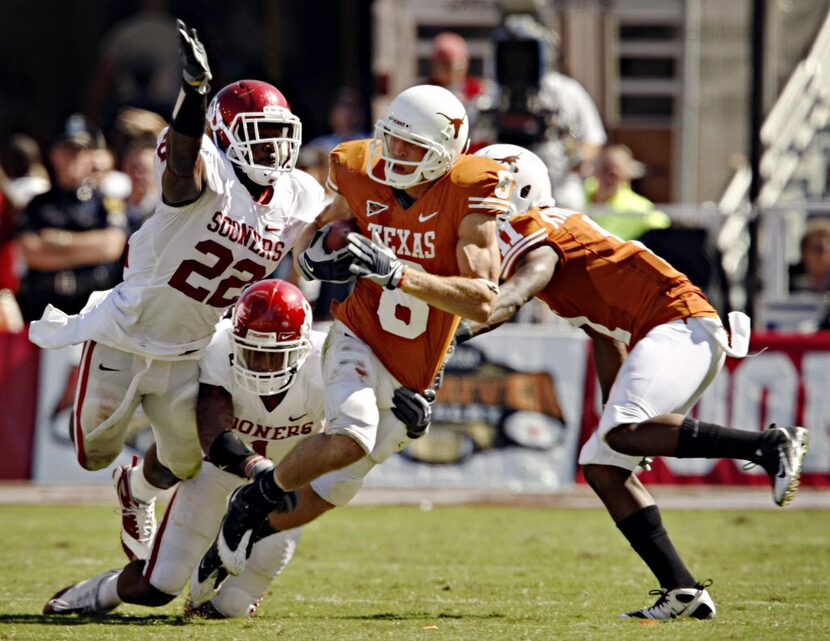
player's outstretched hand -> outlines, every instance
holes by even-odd
[[[179,38],[179,52],[183,66],[182,73],[184,82],[200,94],[205,95],[209,92],[212,75],[209,65],[205,47],[199,39],[195,28],[191,29],[179,18],[177,24]]]
[[[351,272],[360,277],[367,278],[380,285],[390,290],[399,287],[402,282],[406,267],[395,255],[392,250],[382,243],[376,231],[371,240],[358,233],[349,233],[347,249],[355,258],[350,267]]]
[[[346,247],[330,253],[326,252],[324,245],[325,238],[331,229],[324,227],[315,232],[309,245],[299,256],[298,263],[301,273],[306,280],[318,280],[339,283],[344,283],[354,280],[355,276],[349,269],[354,258]]]
[[[431,405],[436,395],[430,390],[422,394],[407,387],[400,387],[394,391],[392,413],[407,427],[407,436],[412,439],[417,439],[427,433],[431,422]]]

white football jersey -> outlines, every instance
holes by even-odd
[[[269,412],[260,397],[244,389],[236,384],[230,360],[232,323],[228,318],[219,323],[211,343],[205,351],[200,362],[200,382],[226,389],[233,398],[234,413],[232,431],[253,449],[277,463],[304,438],[323,430],[325,412],[321,355],[326,333],[315,331],[311,332],[312,351],[300,369],[294,382],[276,408]]]
[[[201,155],[205,168],[205,188],[198,200],[185,206],[171,207],[159,200],[155,212],[129,240],[124,281],[108,292],[94,294],[79,318],[69,316],[65,343],[92,339],[118,349],[158,358],[198,358],[199,353],[209,342],[217,322],[238,297],[244,286],[269,276],[288,253],[301,229],[320,212],[324,205],[324,190],[311,176],[299,170],[279,175],[269,204],[257,204],[238,179],[232,165],[207,136],[202,137]],[[159,187],[167,156],[165,131],[160,135],[155,160],[155,179]]]

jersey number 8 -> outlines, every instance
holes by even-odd
[[[414,339],[426,331],[429,314],[429,305],[423,301],[398,289],[390,290],[384,289],[379,301],[377,312],[382,329],[390,333],[408,339]],[[420,265],[407,261],[402,261],[409,267],[415,269],[423,269]]]

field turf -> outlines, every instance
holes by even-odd
[[[687,620],[650,625],[616,618],[617,613],[652,603],[647,591],[658,586],[603,511],[489,507],[437,507],[427,512],[414,507],[349,507],[329,514],[307,528],[293,561],[272,586],[256,617],[248,620],[190,622],[181,616],[183,598],[157,610],[125,605],[104,618],[42,616],[43,603],[59,588],[124,563],[118,541],[118,516],[111,507],[63,506],[0,506],[0,641],[104,640],[283,641],[391,640],[492,641],[550,640],[611,641],[676,639],[758,641],[771,639],[815,641],[828,638],[830,614],[830,511],[664,511],[664,521],[698,578],[715,580],[710,590],[718,606],[718,620],[706,622]]]

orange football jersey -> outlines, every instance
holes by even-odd
[[[469,214],[502,215],[510,212],[509,194],[514,180],[497,162],[484,157],[462,156],[448,173],[433,183],[421,197],[407,207],[392,188],[377,182],[368,176],[366,152],[370,139],[342,143],[331,153],[328,185],[347,200],[356,218],[360,232],[369,238],[374,233],[409,266],[439,276],[460,276],[456,250],[461,220]],[[403,384],[418,391],[431,386],[460,319],[399,290],[387,290],[367,279],[358,279],[352,294],[334,310],[335,316],[369,346],[394,377]],[[371,171],[383,171],[379,165]]]
[[[717,316],[716,312],[699,288],[693,285],[688,278],[639,243],[625,242],[610,234],[584,214],[557,208],[533,209],[503,224],[499,231],[499,247],[503,257],[501,278],[505,280],[515,272],[520,258],[528,252],[542,245],[550,245],[557,253],[560,260],[548,285],[537,295],[556,313],[577,326],[588,325],[600,332],[632,346],[654,327],[663,323],[692,316]]]

